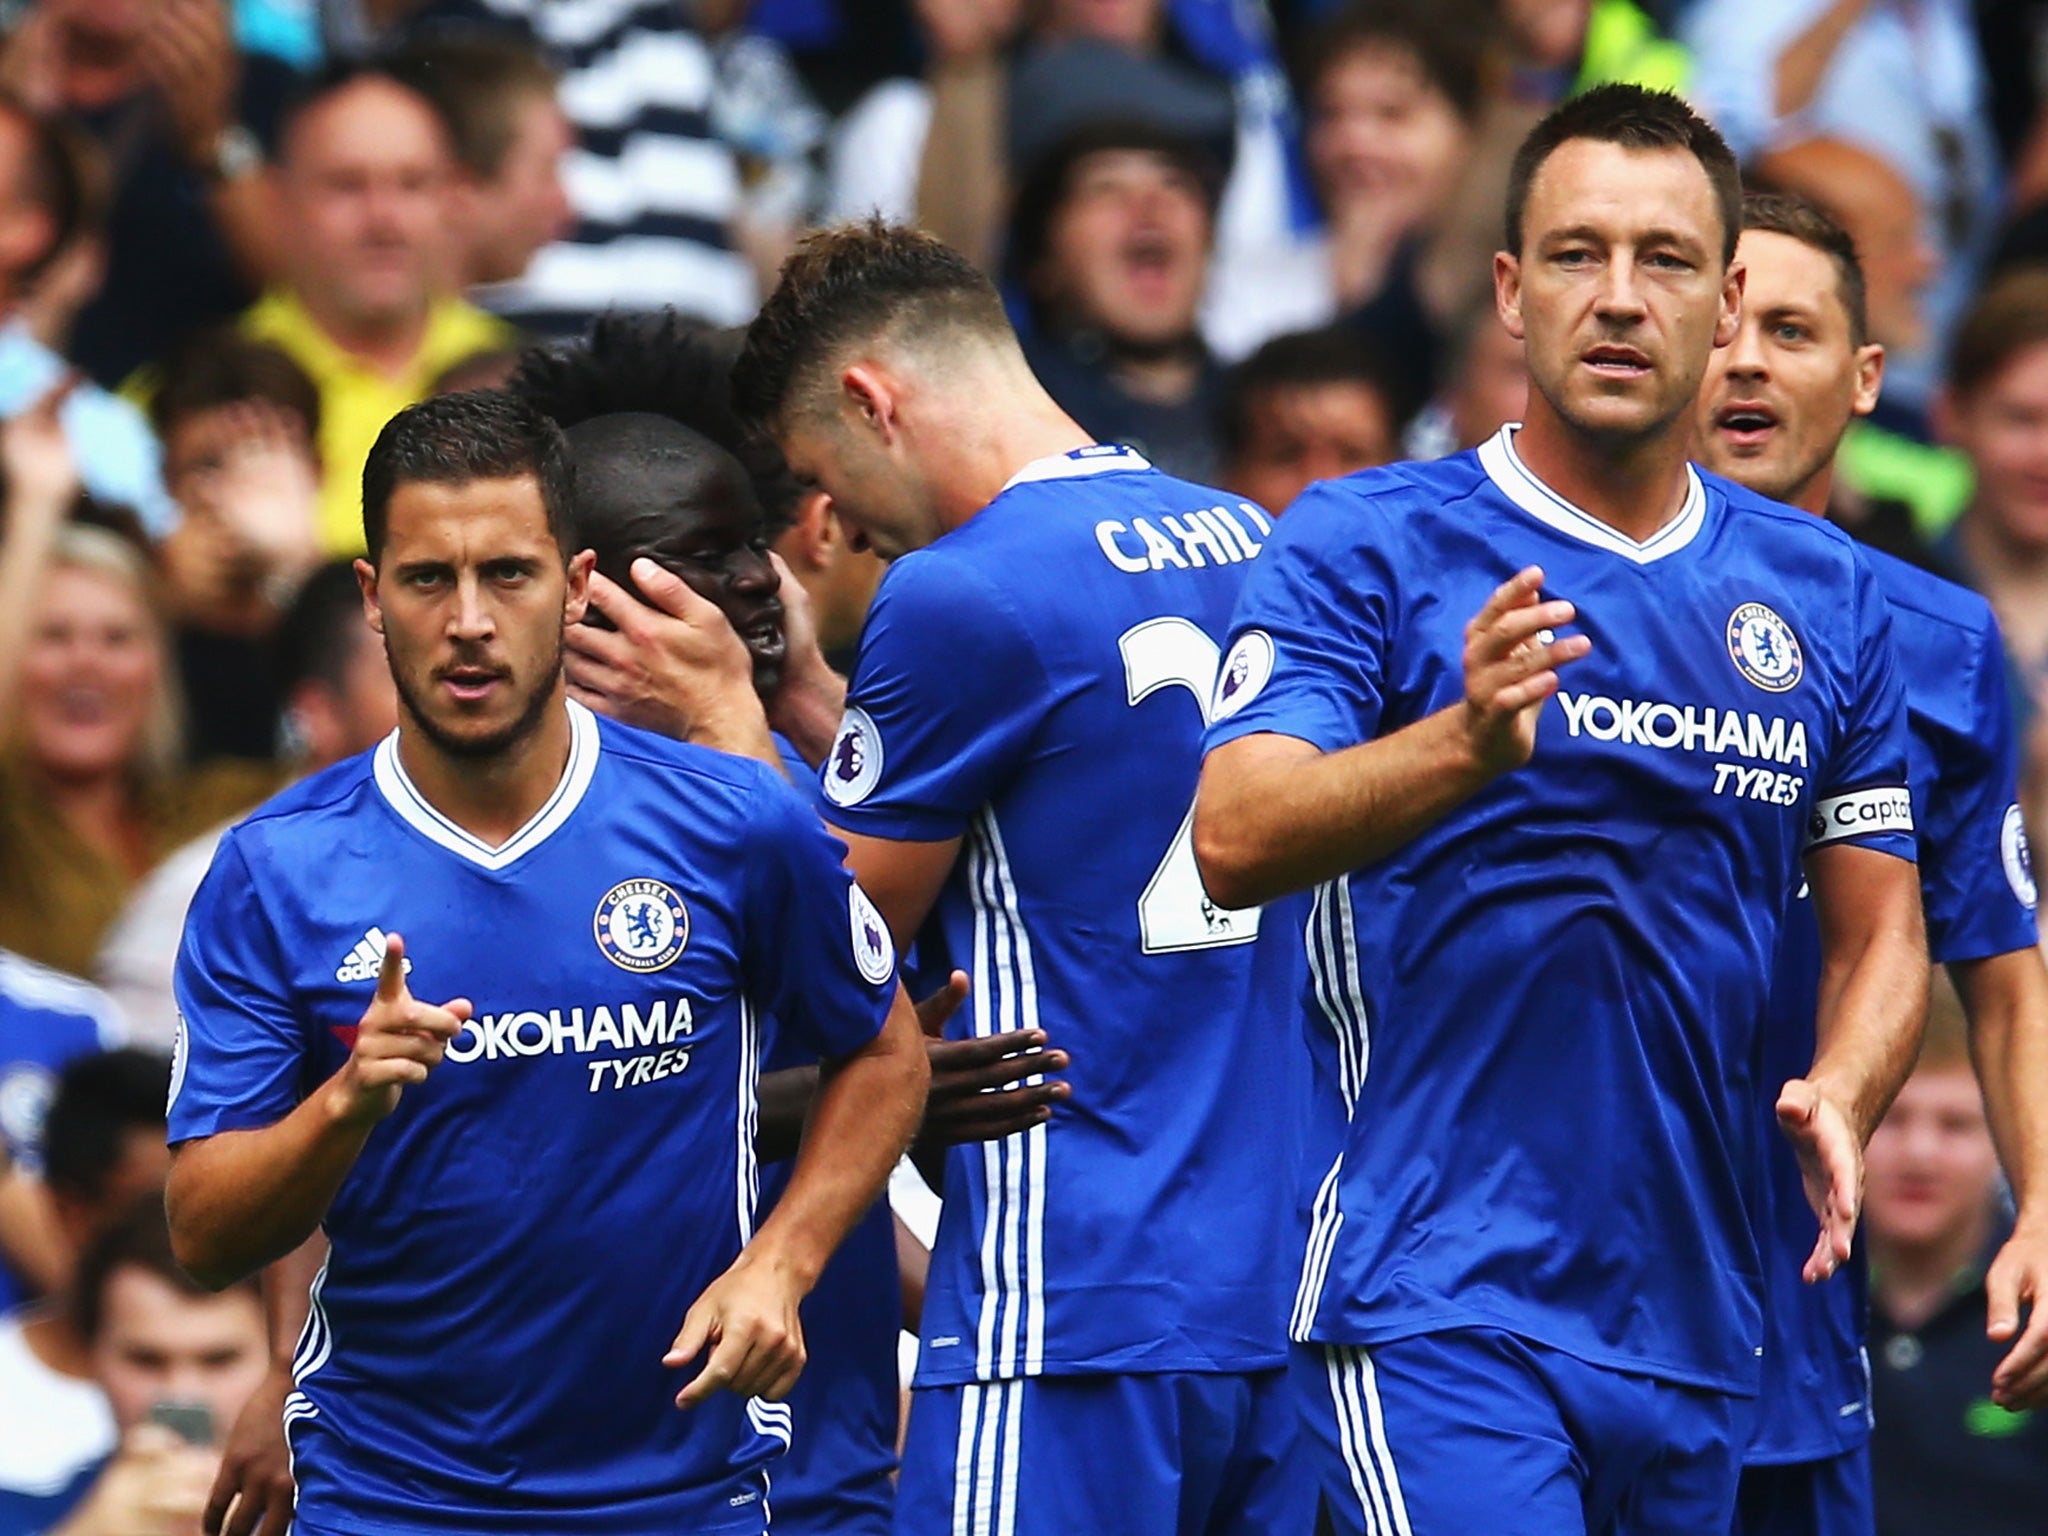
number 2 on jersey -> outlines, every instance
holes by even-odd
[[[1242,944],[1257,938],[1260,909],[1225,909],[1215,904],[1203,888],[1195,858],[1192,837],[1192,805],[1137,902],[1142,950],[1146,953],[1164,953]],[[1189,690],[1207,727],[1222,656],[1218,644],[1192,622],[1176,616],[1148,620],[1129,629],[1119,639],[1129,704],[1134,707],[1159,689],[1176,686]]]

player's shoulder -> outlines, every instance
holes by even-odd
[[[1831,568],[1852,569],[1865,551],[1848,533],[1827,519],[1764,496],[1736,482],[1695,467],[1706,496],[1722,503],[1745,543],[1782,551],[1792,551]]]
[[[80,978],[61,972],[9,950],[0,949],[0,1000],[17,1011],[66,1016],[86,1020],[102,1031],[116,1030],[119,1014],[111,998],[101,989]]]
[[[1920,627],[1950,632],[1974,646],[1992,644],[1997,634],[1996,620],[1988,601],[1977,593],[1946,578],[1883,551],[1864,546],[1861,553],[1880,591],[1897,618]]]
[[[612,769],[641,782],[606,795],[607,803],[625,813],[656,815],[699,830],[725,828],[739,841],[772,834],[795,810],[801,819],[816,815],[796,788],[777,767],[752,758],[678,740],[605,718],[596,716],[602,758]]]
[[[1274,547],[1314,553],[1319,559],[1341,559],[1346,553],[1430,543],[1436,529],[1455,530],[1461,538],[1470,534],[1470,510],[1465,502],[1489,483],[1476,454],[1465,452],[1441,460],[1405,461],[1364,469],[1336,479],[1314,482],[1287,508],[1273,535]]]
[[[594,716],[602,758],[629,773],[686,782],[698,793],[729,793],[743,798],[757,792],[763,784],[784,782],[776,769],[755,759],[676,739],[601,716]]]
[[[241,818],[229,831],[230,838],[245,833],[254,836],[288,835],[297,824],[351,811],[374,780],[374,763],[379,747],[351,756],[287,785]]]

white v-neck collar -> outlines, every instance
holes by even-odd
[[[1051,455],[1030,461],[1004,483],[1004,491],[1021,484],[1040,481],[1091,476],[1110,472],[1147,470],[1152,467],[1149,461],[1133,450],[1118,444],[1098,444],[1061,454]]]
[[[395,812],[412,828],[436,844],[486,870],[499,871],[542,844],[578,808],[595,772],[601,747],[594,715],[576,700],[566,700],[571,726],[570,756],[557,786],[534,816],[502,845],[493,847],[453,822],[430,804],[407,775],[398,755],[398,734],[396,730],[377,747],[373,763],[375,784]]]
[[[1513,437],[1520,424],[1509,423],[1477,449],[1480,463],[1495,486],[1522,510],[1557,531],[1640,564],[1648,564],[1675,553],[1689,545],[1705,525],[1704,487],[1692,465],[1686,465],[1687,491],[1680,512],[1647,540],[1639,543],[1559,495],[1530,471],[1514,448]]]

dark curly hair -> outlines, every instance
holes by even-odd
[[[742,334],[668,311],[651,314],[606,313],[598,318],[583,339],[532,346],[523,353],[507,388],[565,429],[600,416],[643,413],[663,416],[697,432],[734,456],[748,473],[772,539],[788,527],[804,491],[773,442],[748,427],[734,407],[731,372],[741,349]]]

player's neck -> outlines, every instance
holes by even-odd
[[[1955,1293],[1958,1278],[1975,1265],[1984,1252],[1992,1235],[1989,1208],[1925,1245],[1890,1245],[1871,1238],[1872,1286],[1888,1318],[1897,1326],[1916,1331],[1934,1317]]]
[[[1524,424],[1514,437],[1514,447],[1526,468],[1554,493],[1637,543],[1645,543],[1681,512],[1687,493],[1687,437],[1676,423],[1657,435],[1619,446],[1609,440],[1592,439],[1570,428],[1532,388]]]
[[[954,472],[944,478],[951,493],[939,510],[949,530],[965,523],[996,497],[1019,471],[1037,460],[1062,455],[1090,445],[1096,440],[1033,386],[1037,399],[1021,398],[1014,409],[975,412],[975,421],[988,425],[978,432],[964,420],[956,441]]]
[[[1787,499],[1787,504],[1823,518],[1828,517],[1833,500],[1834,463],[1831,457],[1805,484],[1797,488]]]
[[[559,785],[566,770],[572,742],[572,727],[560,681],[550,702],[532,732],[499,755],[475,757],[452,754],[435,744],[409,715],[402,712],[397,750],[401,765],[413,786],[434,810],[490,847],[502,846],[537,814]]]

